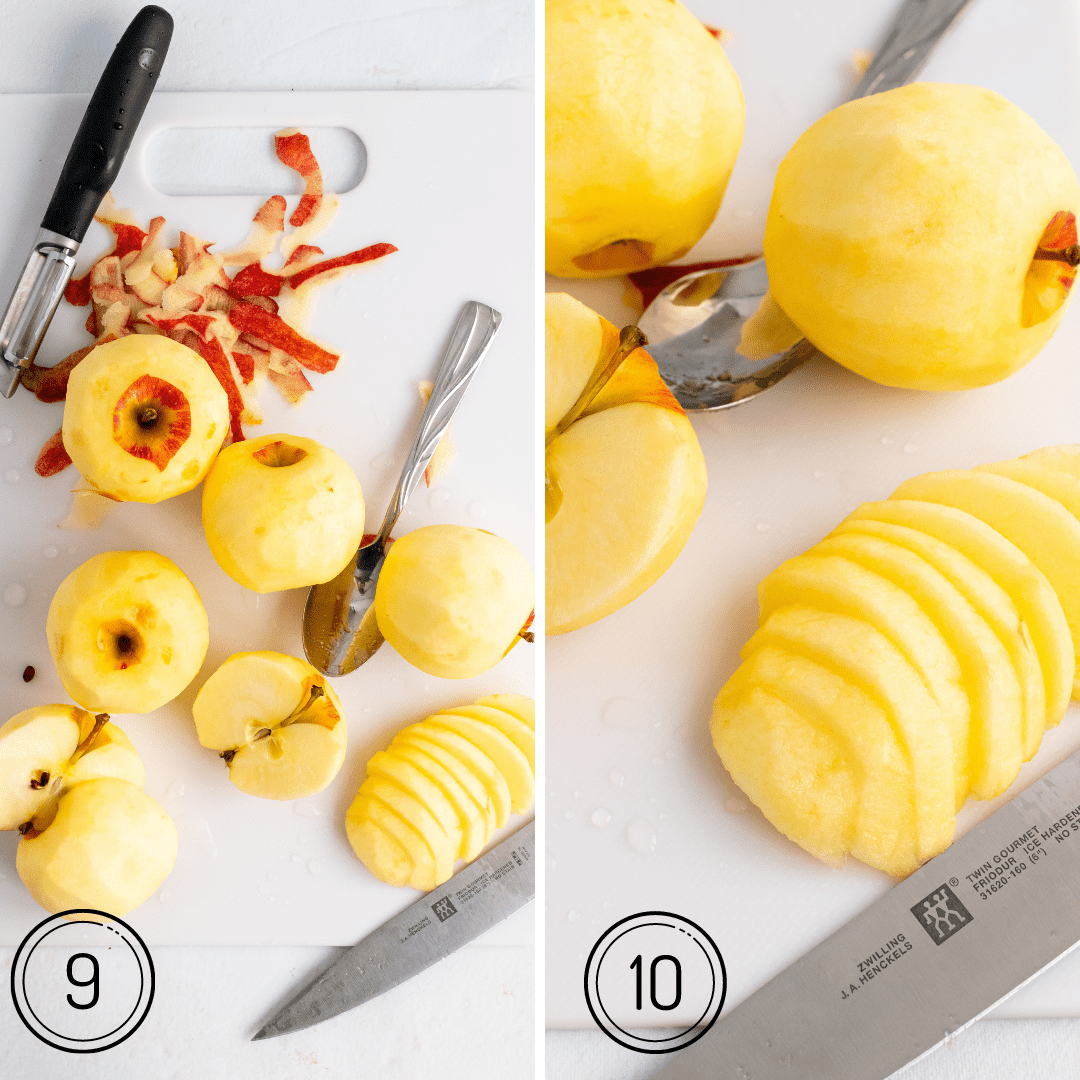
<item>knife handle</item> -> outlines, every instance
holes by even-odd
[[[42,222],[43,228],[80,243],[104,196],[117,176],[154,87],[166,55],[173,31],[173,19],[164,9],[150,4],[140,11],[123,34],[101,76],[84,115]]]

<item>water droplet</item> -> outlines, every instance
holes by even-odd
[[[487,516],[487,510],[485,505],[479,500],[473,500],[468,503],[466,509],[470,517],[475,520],[484,520]]]
[[[913,444],[909,443],[904,446],[904,452],[907,454],[912,454],[916,453],[918,448]]]
[[[274,882],[278,881],[279,879],[278,875],[271,872],[267,874],[267,880]]]
[[[244,588],[242,598],[244,607],[249,610],[258,611],[260,606],[260,594]]]
[[[451,497],[451,493],[443,487],[437,487],[429,491],[428,496],[428,502],[430,507],[437,510],[445,506]]]
[[[11,444],[14,436],[12,429],[5,426],[0,428],[0,446],[6,446]]]
[[[321,811],[313,805],[303,801],[298,801],[294,803],[294,813],[302,817],[309,818],[313,818],[321,816]]]
[[[59,553],[59,549],[54,545],[47,545],[42,551],[43,556],[48,559],[54,559],[58,557]]]
[[[579,799],[584,797],[584,793],[579,790],[574,790],[574,797]]]
[[[625,778],[623,772],[618,767],[614,767],[609,770],[607,777],[609,784],[620,789],[624,784]]]
[[[575,818],[575,813],[573,809],[569,809],[565,811],[564,817],[568,820]]]
[[[170,799],[183,797],[185,793],[185,786],[183,781],[176,780],[169,784],[165,792],[165,798]]]
[[[895,442],[893,439],[887,436],[883,435],[880,440],[882,445],[891,445]]]
[[[203,820],[194,823],[192,831],[192,839],[204,853],[214,858],[217,854],[217,846],[208,822]]]
[[[381,471],[389,468],[395,462],[392,454],[388,452],[384,452],[371,459],[368,465],[374,470]]]
[[[724,807],[726,811],[737,814],[746,812],[749,807],[749,802],[744,798],[740,796],[730,796],[725,799]]]
[[[276,902],[276,896],[272,895],[269,896],[269,901],[272,902]]]
[[[655,851],[657,840],[656,833],[649,820],[639,817],[634,819],[627,825],[626,838],[631,848],[642,854],[650,854]]]
[[[13,583],[6,588],[3,593],[3,600],[6,605],[10,607],[17,607],[23,604],[27,598],[27,590],[21,583]]]
[[[769,531],[771,526],[765,522],[758,522],[755,527],[756,531],[760,533],[764,533]]]
[[[643,732],[660,726],[659,721],[654,718],[642,702],[626,697],[619,697],[610,700],[604,705],[601,715],[602,721],[609,726],[622,730],[636,732]]]
[[[602,807],[594,810],[591,816],[591,821],[594,826],[598,828],[606,828],[610,823],[612,819],[612,815],[610,811]]]
[[[298,864],[302,861],[302,857],[298,854],[293,854],[291,860],[294,864]]]
[[[574,909],[570,909],[567,914],[567,921],[573,922],[577,921],[580,917],[580,912]]]
[[[668,816],[669,816],[667,812],[660,812],[658,816],[660,820],[667,820]]]
[[[321,865],[317,859],[311,859],[308,864],[308,869],[311,874],[316,875],[320,874],[322,869]]]
[[[14,484],[20,480],[20,474],[18,470],[14,468],[9,468],[4,475],[6,482]]]
[[[165,889],[160,889],[158,896],[159,902],[164,903],[168,903],[171,897],[169,892]]]
[[[813,472],[814,478],[819,479],[824,478],[826,474],[823,470],[818,469]]]

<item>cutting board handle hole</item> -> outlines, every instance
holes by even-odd
[[[192,196],[297,194],[304,189],[299,175],[279,161],[274,152],[274,133],[282,127],[172,127],[155,134],[146,147],[144,161],[146,180],[160,193],[170,196]],[[301,128],[309,137],[313,152],[321,168],[325,189],[343,194],[357,187],[366,173],[367,153],[365,145],[355,132],[343,127],[305,127]]]

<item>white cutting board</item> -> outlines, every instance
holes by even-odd
[[[164,214],[171,243],[181,228],[226,248],[241,241],[264,198],[280,191],[294,207],[301,186],[289,171],[260,194],[166,197],[147,182],[143,155],[156,134],[171,127],[297,127],[310,132],[318,155],[318,127],[344,127],[358,134],[368,149],[367,173],[316,242],[331,256],[382,240],[396,244],[400,252],[325,286],[315,300],[309,332],[343,354],[336,372],[311,378],[315,391],[298,407],[286,405],[271,385],[261,392],[267,421],[248,433],[283,431],[314,437],[335,449],[354,467],[363,487],[371,532],[380,524],[421,411],[416,382],[431,377],[463,302],[476,298],[503,312],[504,323],[453,424],[454,465],[430,491],[420,486],[399,522],[398,534],[435,522],[481,526],[508,538],[534,563],[533,464],[533,354],[532,101],[524,92],[384,92],[157,94],[151,101],[113,194],[143,221]],[[426,676],[385,646],[366,666],[335,683],[348,714],[349,752],[337,779],[321,794],[290,804],[252,798],[234,788],[218,755],[199,746],[190,716],[191,701],[204,680],[232,652],[268,648],[302,656],[301,625],[306,589],[258,596],[233,583],[212,561],[199,524],[199,490],[153,506],[121,504],[98,529],[76,533],[56,528],[69,509],[74,469],[44,480],[32,471],[39,447],[59,426],[63,410],[22,391],[0,405],[0,597],[26,591],[20,605],[0,604],[0,687],[7,716],[34,704],[67,700],[53,669],[44,634],[47,604],[62,578],[96,552],[147,547],[169,556],[192,578],[209,613],[211,644],[203,670],[188,690],[153,715],[116,717],[145,760],[148,791],[171,813],[180,834],[179,861],[163,887],[128,919],[153,944],[345,944],[354,942],[419,895],[378,883],[352,854],[344,834],[344,814],[363,776],[364,762],[399,729],[445,706],[503,690],[533,694],[533,650],[523,645],[487,674],[460,683]],[[6,301],[87,102],[83,96],[8,96],[0,99],[8,162],[0,174],[0,291]],[[15,834],[0,835],[0,941],[15,945],[43,915],[14,872]],[[87,310],[61,307],[39,358],[56,360],[88,340],[81,326]],[[484,940],[505,943],[530,942],[533,912],[528,908]],[[104,251],[110,235],[96,224],[85,240],[77,273]],[[20,679],[27,663],[38,669],[30,685]],[[525,819],[513,818],[500,838]]]
[[[770,569],[816,542],[860,502],[885,497],[907,476],[1011,457],[1044,445],[1080,441],[1080,308],[1075,301],[1050,345],[1020,373],[997,386],[949,395],[882,388],[826,361],[813,362],[752,403],[693,420],[710,470],[704,513],[683,553],[659,583],[618,614],[547,643],[547,1023],[554,1027],[593,1027],[581,987],[585,960],[597,939],[612,923],[635,912],[660,909],[683,915],[705,928],[723,952],[729,983],[725,1012],[891,887],[891,879],[854,861],[838,871],[819,863],[777,833],[735,788],[712,749],[707,727],[713,698],[739,662],[738,651],[756,625],[755,585]],[[781,1],[687,0],[702,20],[731,32],[724,45],[741,79],[747,102],[746,138],[717,223],[684,262],[759,252],[773,176],[787,148],[812,121],[845,99],[857,82],[851,54],[879,44],[898,0],[835,0],[817,5]],[[1080,167],[1080,102],[1071,73],[1080,59],[1075,3],[976,0],[924,69],[923,79],[981,84],[1005,95],[1032,115]],[[1052,992],[1024,991],[1008,1014],[1080,1015],[1080,959],[1053,972]],[[1080,745],[1080,710],[1074,705],[1005,797],[1014,795]],[[571,283],[548,279],[548,290],[567,289],[621,325],[635,317],[622,303],[622,282]],[[997,805],[970,804],[960,817],[961,832]],[[664,1014],[669,1025],[686,1019],[675,1013]]]

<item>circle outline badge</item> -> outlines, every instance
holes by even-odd
[[[726,998],[727,982],[726,968],[720,950],[707,932],[691,920],[671,912],[653,910],[635,913],[612,924],[593,946],[585,965],[584,984],[586,1003],[595,1023],[612,1040],[625,1048],[641,1053],[666,1054],[689,1046],[707,1033],[721,1013]],[[638,927],[650,925],[669,925],[687,934],[686,926],[695,932],[688,934],[705,955],[713,975],[713,987],[709,1003],[701,1016],[690,1027],[662,1041],[680,1040],[668,1046],[658,1047],[645,1044],[661,1040],[650,1040],[626,1031],[612,1020],[602,1002],[599,993],[599,971],[605,955],[617,940]],[[717,981],[719,981],[719,997],[714,1006]],[[706,1017],[707,1021],[699,1030],[697,1025]],[[684,1038],[692,1033],[693,1038]]]
[[[60,1051],[77,1054],[97,1053],[111,1048],[125,1041],[138,1030],[148,1014],[155,996],[156,978],[152,958],[144,941],[132,926],[110,913],[96,909],[67,909],[42,920],[25,936],[15,952],[10,971],[10,993],[17,1014],[27,1030],[42,1042]],[[49,935],[65,926],[77,925],[81,923],[97,925],[116,933],[132,953],[139,968],[140,990],[136,1004],[127,1018],[109,1032],[92,1038],[80,1038],[63,1036],[49,1028],[36,1014],[27,997],[25,985],[26,968],[35,950]],[[73,1042],[102,1042],[94,1046],[72,1046]],[[101,916],[93,919],[68,918],[83,915]],[[120,1037],[106,1043],[117,1031],[124,1031]],[[113,927],[109,923],[121,926],[130,938]],[[43,1032],[67,1042],[59,1042],[46,1036]],[[137,1018],[131,1022],[137,1012]]]

